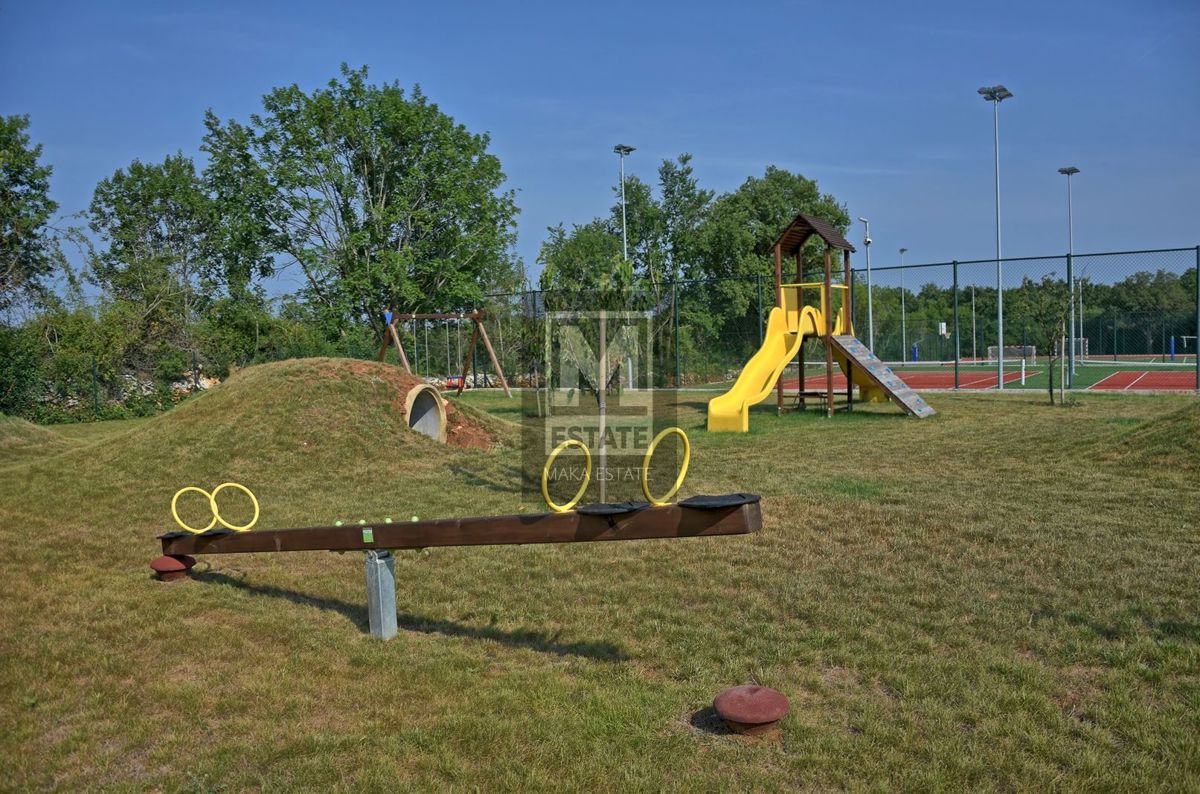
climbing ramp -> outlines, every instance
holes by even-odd
[[[869,350],[866,345],[852,335],[834,335],[832,339],[835,356],[843,366],[850,365],[847,373],[859,387],[861,395],[869,395],[872,390],[881,392],[910,415],[922,418],[933,415],[935,411],[919,394],[912,389],[889,367]]]

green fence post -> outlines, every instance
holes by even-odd
[[[954,345],[954,389],[958,390],[960,386],[960,335],[958,261],[956,259],[952,264],[953,302],[953,323]]]
[[[676,372],[675,387],[677,390],[681,388],[681,366],[679,342],[679,310],[677,284],[673,282],[672,286],[673,328],[675,360],[675,368]]]
[[[1116,308],[1113,309],[1113,327],[1112,358],[1114,362],[1117,361],[1117,341],[1118,337],[1117,332],[1117,328],[1118,316]]]
[[[1066,259],[1066,274],[1068,289],[1068,296],[1070,304],[1070,327],[1068,337],[1068,349],[1067,354],[1068,358],[1067,375],[1067,388],[1074,389],[1073,378],[1076,369],[1075,356],[1075,303],[1073,269],[1073,252],[1068,252]]]

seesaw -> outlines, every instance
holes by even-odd
[[[258,517],[258,502],[248,490],[236,484],[224,484],[210,492],[194,487],[179,490],[172,502],[172,512],[183,529],[160,535],[163,555],[150,565],[165,582],[186,578],[195,561],[192,555],[324,551],[364,551],[370,633],[384,640],[396,636],[397,626],[394,550],[460,546],[505,545],[692,538],[744,534],[760,530],[762,523],[759,495],[739,493],[715,496],[696,496],[670,505],[652,497],[648,502],[600,503],[559,510],[536,514],[453,518],[249,531]],[[232,525],[221,517],[215,499],[217,492],[228,487],[244,490],[255,504],[255,518],[245,526]],[[180,494],[190,490],[207,495],[213,512],[213,521],[203,529],[188,527],[179,519],[174,506]],[[575,500],[584,492],[590,473],[590,453],[583,449],[588,460],[587,477]]]
[[[223,528],[198,533],[174,531],[160,536],[163,556],[152,565],[164,580],[183,578],[194,563],[191,555],[323,551],[365,551],[370,633],[385,640],[397,634],[395,568],[391,550],[435,547],[588,542],[709,537],[752,533],[762,527],[759,497],[750,493],[718,496],[696,496],[671,505],[653,506],[643,502],[585,505],[570,511],[520,515],[450,518],[386,524],[325,526],[240,532]]]

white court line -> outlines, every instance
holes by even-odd
[[[986,388],[996,388],[996,383],[991,383],[991,378],[996,377],[996,375],[990,373],[980,378],[961,384],[961,388],[970,388],[976,384],[987,383]],[[1018,382],[1020,378],[1019,372],[1005,372],[1005,382],[1006,386],[1012,383]],[[1026,371],[1026,378],[1040,374],[1040,371]]]
[[[1101,388],[1106,381],[1115,377],[1116,375],[1124,373],[1128,371],[1121,370],[1113,373],[1088,387],[1086,390],[1111,390]]]
[[[1150,371],[1144,371],[1141,375],[1123,389],[1123,390],[1127,391],[1138,382],[1148,375]]]

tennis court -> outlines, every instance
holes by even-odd
[[[1138,391],[1142,390],[1161,391],[1191,391],[1197,388],[1195,371],[1123,370],[1110,374],[1087,388],[1094,391]]]
[[[1173,392],[1197,390],[1194,364],[1157,364],[1143,360],[1110,362],[1089,361],[1078,365],[1074,379],[1074,389],[1106,392],[1125,391],[1154,391]],[[890,364],[894,372],[914,390],[942,390],[956,388],[953,362]],[[1004,380],[1006,389],[1046,389],[1049,385],[1049,373],[1044,362],[1037,369],[1027,366],[1023,380],[1019,362],[1006,362]],[[995,363],[959,365],[958,388],[966,390],[994,389],[998,381]],[[824,367],[819,364],[809,364],[806,368],[805,389],[812,391],[823,391],[825,387]],[[799,388],[799,379],[792,367],[783,380],[785,389],[794,391]],[[845,391],[846,378],[839,370],[835,370],[833,381],[835,391]],[[1054,376],[1056,389],[1059,381],[1058,365],[1056,361]]]
[[[931,389],[955,389],[954,370],[908,370],[893,368],[897,375],[914,390]],[[994,368],[987,372],[977,369],[961,369],[959,379],[959,389],[981,389],[994,388],[998,381],[997,374]],[[805,389],[815,391],[823,391],[826,384],[824,372],[810,372],[806,374]],[[846,388],[846,377],[839,371],[834,371],[833,386],[835,392]],[[1021,376],[1019,372],[1005,372],[1005,385],[1019,383]],[[799,388],[799,378],[784,379],[784,389],[794,391]],[[1041,372],[1027,371],[1026,380]]]

